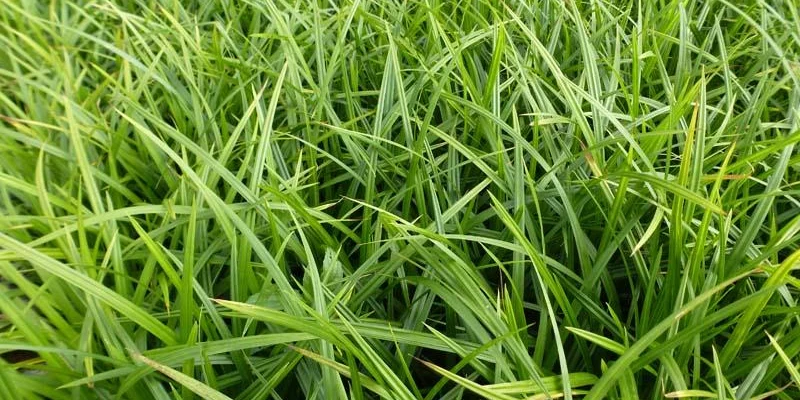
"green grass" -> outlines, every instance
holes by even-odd
[[[2,0],[0,14],[0,399],[521,399],[800,398],[800,4],[797,0],[704,1],[422,0],[214,0],[185,2],[168,0]]]

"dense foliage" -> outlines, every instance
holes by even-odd
[[[565,0],[204,0],[0,0],[0,399],[330,399],[715,398],[800,398],[800,279],[800,34],[799,1]]]

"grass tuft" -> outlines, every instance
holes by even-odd
[[[800,150],[800,13],[797,1],[516,1],[368,0],[318,1],[25,0],[0,2],[0,360],[0,399],[469,399],[800,398]]]

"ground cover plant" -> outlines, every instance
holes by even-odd
[[[800,398],[800,279],[800,4],[795,0],[703,1],[515,0],[344,0],[66,1],[2,0],[0,14],[0,399],[473,399]]]

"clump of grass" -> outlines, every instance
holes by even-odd
[[[0,399],[242,399],[351,398],[355,399],[692,398],[800,398],[798,298],[800,251],[800,17],[796,1],[463,1],[220,1],[74,0],[3,2],[0,17]]]

